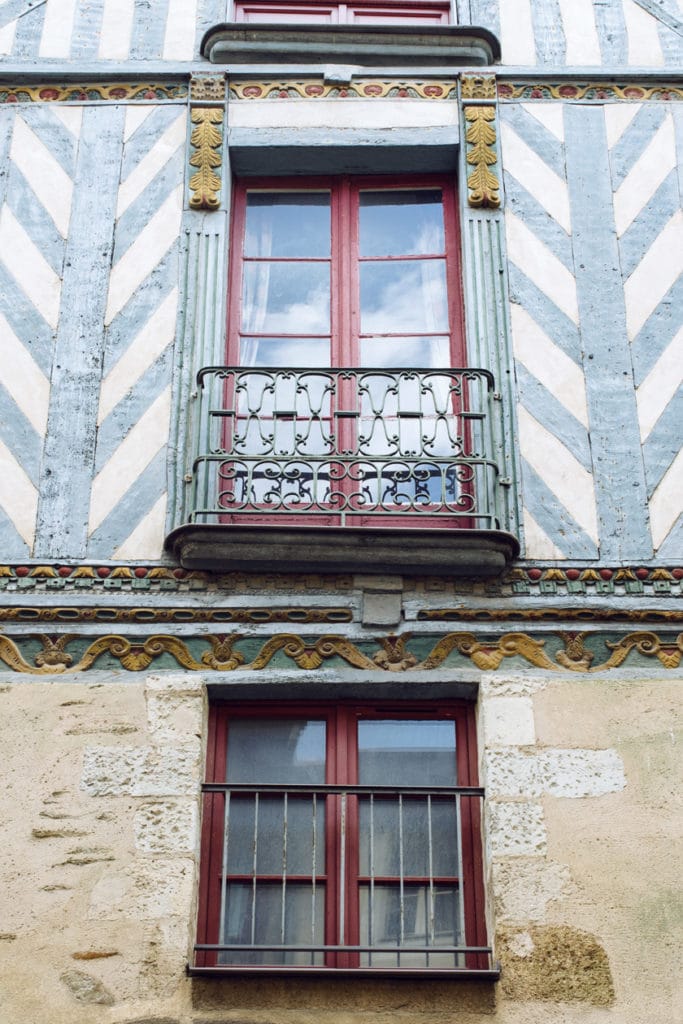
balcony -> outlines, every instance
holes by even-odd
[[[485,938],[480,889],[480,829],[483,788],[462,786],[264,785],[211,783],[202,786],[214,826],[209,864],[205,866],[203,921],[190,974],[281,972],[419,975],[465,975],[493,981],[499,975]]]
[[[501,474],[496,460],[499,407],[492,375],[484,369],[313,369],[208,367],[199,372],[194,414],[196,453],[188,483],[186,522],[167,537],[167,547],[185,568],[232,570],[255,569],[421,573],[478,576],[497,575],[518,552],[518,541],[501,527]]]

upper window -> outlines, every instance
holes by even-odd
[[[235,18],[236,22],[305,23],[321,23],[397,25],[406,24],[428,25],[433,24],[448,24],[450,20],[450,2],[422,2],[418,0],[395,0],[385,4],[360,0],[351,3],[335,2],[324,3],[319,0],[284,0],[280,2],[252,0],[238,0],[235,5]]]
[[[201,368],[193,414],[196,445],[187,500],[188,520],[167,541],[185,566],[242,568],[257,563],[324,570],[427,572],[488,575],[499,573],[517,548],[516,540],[501,532],[496,391],[490,370],[466,366],[456,193],[453,178],[443,176],[338,178],[239,179],[234,187],[225,365]],[[418,556],[400,538],[399,529],[410,528],[415,539],[425,526]],[[288,528],[286,542],[275,530],[262,530],[258,545],[248,536],[252,526]],[[355,547],[350,530],[375,532],[363,535]],[[318,530],[313,551],[314,526],[326,528],[324,539]]]
[[[212,714],[203,827],[202,874],[197,967],[220,969],[326,968],[364,970],[487,969],[481,883],[480,807],[482,791],[476,788],[473,718],[468,706],[407,710],[355,706],[309,707],[261,705],[257,708],[215,708]]]
[[[312,181],[306,188],[300,182],[240,183],[236,189],[228,348],[228,363],[245,366],[447,367],[464,365],[454,183],[449,179],[342,179]]]

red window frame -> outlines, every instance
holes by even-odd
[[[233,704],[213,704],[210,709],[207,748],[206,783],[226,783],[228,723],[234,718],[302,718],[327,722],[326,784],[351,786],[358,783],[357,723],[361,720],[390,719],[453,721],[456,735],[457,786],[479,786],[474,707],[470,702],[402,702],[400,706],[376,702],[316,703],[293,701],[285,703]],[[359,890],[364,878],[359,875],[358,815],[352,804],[346,822],[349,852],[344,877],[340,883],[339,805],[337,797],[327,796],[325,872],[315,877],[325,881],[325,944],[337,945],[340,933],[338,884],[344,884],[344,933],[348,945],[357,945],[360,933]],[[202,819],[197,944],[218,943],[223,852],[224,799],[221,793],[205,792]],[[461,877],[458,884],[464,898],[465,944],[470,947],[486,946],[480,798],[464,798],[461,802]],[[302,972],[348,969],[359,970],[358,954],[350,953],[325,954],[325,967],[238,964],[221,966],[221,970],[235,971]],[[199,950],[196,955],[197,968],[218,967],[217,953]],[[489,963],[485,954],[466,954],[467,969],[486,969]],[[401,973],[401,968],[372,967],[371,973]],[[417,970],[427,973],[441,968],[424,967]],[[411,876],[407,880],[413,884],[420,880]]]
[[[450,339],[450,366],[466,366],[466,353],[459,239],[460,235],[455,178],[447,175],[349,176],[238,179],[233,188],[232,224],[230,251],[233,255],[230,268],[227,325],[227,364],[241,366],[240,347],[243,267],[246,261],[244,254],[247,194],[254,191],[279,192],[329,191],[331,198],[331,238],[330,251],[331,297],[331,320],[330,367],[359,366],[360,330],[360,291],[359,268],[363,261],[445,258],[448,319],[448,332]],[[401,257],[361,256],[359,250],[359,220],[360,194],[364,191],[403,191],[412,189],[441,190],[443,207],[445,252]],[[299,257],[300,262],[311,262],[309,257]],[[298,258],[288,257],[287,262],[296,263]]]
[[[383,3],[376,0],[353,0],[349,3],[319,0],[236,0],[234,11],[235,22],[266,23],[307,23],[390,25],[448,24],[451,20],[451,4],[446,0],[393,0]]]
[[[277,337],[309,340],[330,338],[327,366],[333,369],[342,367],[361,368],[361,350],[365,339],[381,338],[383,342],[421,337],[448,338],[449,351],[445,367],[466,367],[466,353],[460,255],[460,237],[456,184],[452,175],[441,175],[292,177],[239,179],[234,183],[232,213],[226,355],[227,366],[242,366],[241,338]],[[242,331],[243,278],[245,266],[261,262],[302,264],[302,275],[311,263],[328,264],[330,276],[330,321],[327,331],[308,335],[303,333]],[[432,331],[402,330],[361,332],[361,267],[374,263],[417,262],[421,260],[444,264],[447,328]],[[330,195],[330,247],[328,256],[272,257],[246,255],[245,250],[248,195],[259,192],[301,193],[322,192]],[[436,191],[440,193],[444,233],[442,250],[396,255],[362,255],[360,251],[360,223],[361,195],[365,192],[403,192],[412,190]],[[471,528],[471,520],[442,517],[431,517],[422,510],[411,515],[401,514],[401,527],[422,526],[441,529]],[[305,509],[292,509],[287,514],[296,523],[308,522],[333,526],[340,522],[333,509],[307,517]],[[389,517],[353,515],[355,525],[379,527],[396,525],[390,517],[399,508],[390,510]],[[349,420],[338,425],[339,447],[352,450],[355,424]],[[276,525],[285,521],[284,515],[270,516],[265,506],[262,517],[258,512],[260,525]],[[354,405],[353,386],[343,382],[340,397]],[[224,448],[229,449],[232,423],[225,419]],[[382,366],[382,361],[368,354],[364,365]],[[221,523],[232,523],[232,513],[227,504]],[[469,438],[470,424],[466,419],[463,424],[464,437]],[[466,481],[461,483],[463,495],[471,492],[470,484]],[[226,403],[233,396],[226,384]],[[304,365],[305,356],[297,362]]]

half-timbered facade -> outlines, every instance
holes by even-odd
[[[565,1024],[657,1024],[674,1020],[682,997],[672,966],[680,941],[679,691],[681,687],[683,272],[683,12],[677,0],[181,0],[4,0],[0,5],[0,699],[3,713],[2,1006],[7,1024],[351,1024],[550,1021]]]

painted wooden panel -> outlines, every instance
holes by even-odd
[[[683,457],[680,452],[681,428],[683,421],[683,222],[677,150],[683,143],[683,111],[641,103],[630,110],[628,117],[609,107],[605,108],[618,249],[624,280],[626,329],[631,351],[637,410],[637,424],[643,451],[652,540],[655,551],[662,557],[676,557],[683,549],[683,525],[680,514],[683,485]]]
[[[166,456],[169,428],[173,346],[178,308],[178,249],[182,210],[183,174],[187,113],[184,106],[128,107],[124,124],[120,182],[117,189],[113,256],[104,312],[105,340],[97,422],[97,439],[88,524],[88,554],[95,558],[158,559],[164,534],[167,489]]]
[[[7,557],[26,557],[33,549],[38,511],[39,479],[43,442],[47,429],[51,371],[61,300],[63,267],[70,224],[82,111],[62,111],[40,107],[20,110],[6,106],[0,110],[0,230],[0,526]]]
[[[460,0],[453,6],[458,22],[481,25],[501,38],[504,64],[590,67],[627,65],[633,67],[679,67],[683,53],[683,15],[675,0],[535,0]],[[6,0],[0,7],[0,55],[8,55],[18,60],[39,58],[79,61],[160,60],[182,62],[198,59],[202,35],[209,26],[225,20],[231,10],[228,0],[51,0],[37,4],[31,0]]]
[[[588,430],[589,424],[581,356],[578,304],[572,254],[570,202],[566,179],[564,125],[561,105],[541,103],[504,106],[501,127],[501,146],[505,170],[507,251],[511,290],[511,320],[514,355],[517,366],[519,450],[522,466],[524,528],[529,558],[596,558],[599,539]]]
[[[603,106],[533,102],[502,107],[501,141],[505,171],[507,245],[511,286],[511,319],[519,398],[519,437],[523,468],[524,521],[529,557],[596,557],[617,560],[680,556],[682,535],[680,495],[683,491],[683,458],[679,453],[683,403],[683,222],[676,153],[681,144],[681,113],[667,104],[607,104]]]
[[[0,534],[6,558],[155,558],[160,556],[165,524],[172,351],[178,308],[178,256],[187,120],[185,105],[119,105],[66,106],[40,104],[0,107],[0,461]]]

